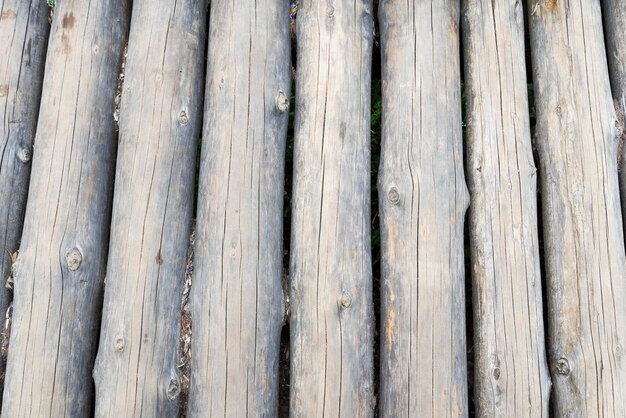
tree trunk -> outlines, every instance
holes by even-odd
[[[544,251],[548,287],[549,363],[554,385],[554,406],[556,416],[621,416],[626,408],[626,399],[622,391],[626,384],[626,365],[623,358],[626,341],[626,263],[620,206],[616,160],[618,139],[615,110],[612,101],[603,37],[600,5],[598,0],[584,0],[579,2],[531,0],[529,9],[537,117],[537,144],[539,152],[545,247]]]
[[[282,297],[282,235],[284,160],[290,93],[289,9],[282,0],[246,0],[235,3],[224,0],[212,0],[209,38],[206,101],[199,193],[194,280],[191,292],[193,326],[191,388],[188,410],[188,417],[223,416],[276,416],[278,409],[278,374],[280,335],[284,313]]]
[[[524,21],[522,3],[515,0],[493,2],[489,0],[464,0],[463,29],[467,107],[467,171],[472,206],[469,213],[474,319],[474,397],[478,416],[501,417],[548,417],[550,382],[546,359],[538,239],[536,177],[531,145],[524,49]]]
[[[463,173],[461,119],[459,44],[459,0],[434,2],[402,2],[383,0],[380,4],[383,86],[383,119],[381,164],[378,182],[382,248],[381,315],[381,416],[411,417],[418,414],[425,417],[468,416],[466,361],[463,228],[468,196]]]
[[[606,42],[606,48],[610,73],[610,79],[616,111],[618,112],[618,116],[619,128],[622,134],[620,147],[618,147],[620,166],[620,183],[624,232],[626,237],[626,148],[624,144],[626,137],[626,38],[626,2],[623,0],[603,0],[602,3],[604,19],[604,31]]]
[[[370,417],[373,413],[373,338],[372,279],[370,229],[370,96],[373,25],[371,0],[355,2],[342,0],[331,3],[308,0],[299,2],[297,22],[298,55],[291,252],[290,266],[291,330],[290,352],[291,366],[291,417],[335,416],[350,417]]]
[[[49,25],[47,20],[50,10],[43,0],[5,0],[0,5],[0,43],[4,51],[0,55],[0,109],[2,109],[0,127],[0,303],[0,320],[4,318],[12,296],[5,285],[7,279],[11,274],[12,261],[18,250],[22,230],[29,184],[33,142],[37,123],[43,78],[45,55],[48,41]],[[6,354],[2,351],[0,361],[0,394],[3,388]]]
[[[120,138],[118,152],[109,257],[100,344],[96,365],[96,417],[178,417],[180,386],[177,373],[180,307],[193,205],[197,142],[200,135],[202,118],[206,5],[204,1],[188,0],[165,2],[158,0],[134,0],[133,10],[120,113]]]
[[[35,143],[36,143],[24,228],[14,285],[14,313],[2,417],[87,417],[91,412],[93,391],[91,372],[97,344],[102,289],[107,251],[116,139],[113,117],[115,89],[127,27],[128,6],[126,0],[94,1],[63,0],[56,8],[52,29]]]

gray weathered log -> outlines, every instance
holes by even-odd
[[[0,319],[4,318],[12,296],[4,285],[10,273],[13,258],[18,249],[22,231],[30,173],[33,145],[41,95],[46,50],[50,25],[47,20],[49,13],[49,9],[45,2],[38,0],[5,0],[0,3],[0,43],[2,50],[0,57],[0,109],[2,109],[0,125]],[[4,380],[5,357],[0,360],[0,394]]]
[[[382,264],[381,293],[381,369],[380,384],[381,416],[408,417],[419,415],[425,417],[468,416],[467,398],[463,228],[468,195],[463,173],[461,119],[459,44],[459,0],[402,2],[381,0],[380,7],[383,83],[383,113],[381,165],[378,183],[381,230]]]
[[[134,0],[131,27],[119,119],[120,128],[112,220],[101,335],[94,377],[96,385],[96,417],[178,417],[180,388],[177,372],[180,306],[194,197],[196,151],[202,123],[204,73],[206,1],[188,0],[169,1],[157,0]]]
[[[240,1],[212,0],[210,15],[206,102],[199,193],[194,279],[191,294],[193,325],[191,384],[188,417],[225,416],[275,416],[278,410],[278,375],[280,334],[283,320],[282,271],[282,234],[284,161],[290,89],[289,7],[283,0],[244,0]]]
[[[2,413],[2,417],[87,417],[91,412],[93,394],[92,369],[97,343],[103,279],[105,271],[115,157],[116,138],[113,117],[115,89],[127,27],[128,9],[126,0],[92,1],[58,0],[50,38],[37,131],[30,188],[14,288],[14,314]]]
[[[471,250],[474,323],[474,398],[478,417],[548,417],[550,382],[546,359],[538,239],[536,173],[531,144],[524,48],[524,17],[522,3],[516,0],[463,0],[463,30],[467,108],[467,174],[472,205],[469,214],[469,234]]]
[[[556,416],[578,417],[623,416],[626,406],[626,366],[624,359],[626,336],[626,262],[620,205],[616,159],[618,139],[615,110],[612,103],[599,0],[531,0],[529,6],[531,41],[537,117],[536,139],[539,155],[548,305],[548,359],[553,382],[553,397]]]
[[[602,8],[604,20],[604,31],[606,43],[606,52],[610,73],[610,80],[615,104],[616,108],[620,113],[619,117],[620,127],[622,131],[622,142],[620,159],[621,163],[620,168],[620,184],[623,220],[624,222],[624,232],[626,237],[626,148],[623,142],[626,138],[626,18],[626,1],[622,0],[602,0]]]
[[[373,412],[373,334],[372,279],[370,232],[370,86],[373,33],[372,0],[358,1],[339,0],[332,3],[309,0],[299,2],[297,22],[298,55],[293,192],[290,274],[291,322],[290,360],[291,364],[290,400],[292,417],[340,416],[345,417],[370,417]]]

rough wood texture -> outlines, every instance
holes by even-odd
[[[524,49],[524,16],[521,1],[463,0],[463,30],[467,108],[467,173],[471,199],[469,236],[471,248],[474,320],[474,397],[478,417],[548,417],[550,382],[546,359],[538,241],[536,174],[531,145]]]
[[[194,280],[191,297],[193,323],[191,384],[188,417],[225,416],[276,416],[278,409],[278,376],[280,333],[284,314],[281,279],[284,160],[290,92],[289,10],[284,0],[212,0],[210,15],[206,102],[199,193]]]
[[[299,2],[297,25],[298,54],[291,250],[290,266],[291,332],[290,350],[291,370],[291,417],[335,416],[350,417],[370,417],[373,412],[373,335],[372,278],[370,232],[370,87],[373,32],[372,1],[337,0],[331,3],[309,0]]]
[[[606,52],[610,73],[610,80],[616,108],[620,113],[618,117],[622,134],[622,141],[626,140],[626,125],[625,121],[626,115],[626,1],[622,0],[602,0],[602,7],[604,19],[604,31],[606,43]],[[623,221],[626,219],[626,148],[622,142],[620,161],[621,159],[620,172],[620,181]],[[624,225],[625,237],[626,235],[626,220]]]
[[[549,364],[553,379],[553,397],[556,416],[579,417],[622,416],[626,407],[626,397],[622,394],[626,383],[626,366],[624,359],[626,336],[626,260],[622,230],[616,161],[618,137],[615,112],[612,101],[603,37],[600,4],[598,0],[567,1],[563,0],[531,0],[529,7],[537,119],[537,143],[539,155],[545,244],[544,252],[548,287]]]
[[[33,143],[40,103],[46,49],[48,41],[49,25],[47,19],[50,10],[45,3],[39,0],[0,0],[0,43],[3,51],[0,55],[0,110],[2,108],[0,126],[0,319],[4,318],[10,302],[10,294],[5,285],[5,281],[10,275],[12,256],[17,252],[22,231],[30,173]],[[4,380],[5,358],[0,361],[0,393]]]
[[[380,384],[381,416],[410,417],[418,414],[425,417],[467,416],[467,392],[465,326],[463,224],[468,202],[468,194],[464,179],[462,155],[459,46],[459,0],[404,2],[381,0],[380,8],[383,84],[383,115],[381,164],[378,182],[382,248],[381,313],[381,379]]]
[[[91,374],[96,348],[107,247],[116,138],[113,119],[114,97],[123,44],[127,31],[127,0],[94,1],[64,0],[58,2],[51,32],[36,138],[31,180],[23,234],[14,286],[14,313],[2,417],[85,417],[90,414],[93,394]]]
[[[196,151],[202,123],[206,9],[205,1],[189,0],[168,1],[158,0],[134,0],[120,113],[120,130],[111,233],[100,345],[94,374],[96,385],[96,417],[178,417],[180,388],[177,372],[180,305],[194,197]]]

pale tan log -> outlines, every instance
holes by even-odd
[[[378,182],[382,248],[381,309],[381,351],[380,412],[383,417],[465,417],[468,413],[465,312],[463,228],[468,196],[463,172],[461,122],[459,27],[460,0],[399,2],[391,0],[381,0],[380,11],[383,81],[383,114],[381,167]]]
[[[106,264],[115,159],[116,137],[113,117],[115,92],[128,25],[129,8],[127,0],[60,0],[57,5],[50,37],[36,137],[31,179],[23,233],[14,286],[14,312],[2,413],[2,417],[87,417],[91,413],[93,396],[92,370],[97,346],[103,282]]]
[[[622,416],[626,408],[626,366],[624,359],[626,336],[626,264],[617,172],[617,156],[618,132],[608,73],[599,0],[530,0],[529,5],[532,56],[537,118],[537,142],[539,157],[548,304],[549,364],[553,379],[553,400],[556,416],[579,417]]]
[[[0,320],[4,320],[12,296],[6,286],[7,279],[11,276],[11,265],[18,251],[23,225],[30,174],[34,139],[38,116],[43,79],[44,65],[50,25],[47,20],[50,8],[41,0],[2,0],[0,4],[0,87]],[[5,361],[3,357],[0,361],[0,393],[3,389]]]
[[[278,410],[279,355],[280,337],[284,314],[282,288],[282,240],[284,161],[290,91],[289,7],[285,0],[211,0],[205,110],[199,193],[194,279],[191,294],[193,325],[191,385],[187,417],[216,417],[275,416]]]
[[[372,1],[337,0],[332,2],[308,0],[299,2],[297,22],[297,63],[294,179],[290,268],[291,330],[290,356],[291,364],[291,417],[369,417],[373,415],[373,337],[372,272],[370,242],[370,94],[373,30]]]
[[[168,1],[158,0],[134,0],[131,27],[119,117],[120,131],[110,243],[100,343],[94,375],[96,386],[96,417],[178,417],[181,386],[178,376],[178,342],[181,298],[194,198],[196,151],[202,123],[204,73],[206,6],[205,1],[189,0]]]
[[[537,171],[533,160],[528,105],[524,42],[524,18],[522,2],[514,0],[463,0],[463,35],[464,45],[467,129],[467,158],[466,163],[471,200],[469,234],[471,248],[474,328],[474,397],[478,417],[548,417],[550,382],[546,359],[537,222]]]

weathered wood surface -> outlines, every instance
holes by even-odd
[[[478,417],[548,417],[550,382],[546,359],[538,241],[536,173],[532,152],[525,66],[523,5],[520,1],[463,0],[463,35],[467,108],[467,174],[472,205],[469,214],[469,236],[471,249],[474,322],[474,398]]]
[[[4,318],[12,296],[4,284],[10,275],[13,257],[17,252],[22,231],[30,174],[33,145],[41,95],[46,50],[50,25],[47,20],[49,9],[43,1],[5,0],[0,3],[0,43],[3,51],[0,55],[0,109],[2,109],[0,127],[0,319]],[[2,392],[4,377],[5,358],[1,358],[0,363],[0,393]]]
[[[468,204],[468,194],[464,179],[462,153],[459,44],[459,0],[433,2],[402,2],[383,0],[380,4],[383,91],[382,152],[378,183],[381,230],[382,274],[380,416],[409,417],[417,415],[428,417],[468,416],[466,362],[463,236],[464,215]]]
[[[180,385],[177,373],[180,306],[194,198],[196,150],[202,124],[205,42],[206,7],[205,1],[188,0],[165,2],[161,0],[134,0],[119,120],[120,128],[110,243],[100,343],[94,376],[96,385],[96,417],[178,417]]]
[[[626,407],[626,366],[624,359],[626,336],[626,260],[622,230],[616,159],[618,138],[615,110],[612,101],[602,28],[600,1],[586,0],[578,2],[531,0],[529,7],[537,119],[537,143],[540,160],[540,173],[547,282],[549,339],[548,356],[553,379],[553,397],[556,416],[622,416]]]
[[[297,48],[298,54],[292,220],[290,269],[291,333],[290,347],[291,373],[290,413],[292,417],[334,416],[351,417],[368,417],[373,415],[373,337],[372,276],[370,240],[370,83],[373,34],[372,1],[353,1],[340,0],[329,3],[309,0],[299,2],[297,22]]]
[[[123,44],[127,31],[128,6],[125,0],[96,1],[64,0],[58,2],[51,31],[40,111],[35,141],[36,145],[22,240],[14,286],[14,314],[2,413],[2,417],[87,417],[92,407],[92,369],[98,335],[102,288],[106,260],[116,138],[113,119],[114,97]]]
[[[616,109],[619,113],[618,118],[622,132],[622,141],[626,140],[626,35],[626,2],[623,0],[602,0],[602,8],[604,20],[604,29],[606,44],[606,52],[610,73],[610,80]],[[622,207],[623,220],[626,219],[626,148],[623,143],[620,149],[620,184]],[[626,222],[624,222],[624,231],[626,237]]]
[[[236,2],[212,0],[210,17],[206,101],[198,205],[194,279],[191,295],[193,324],[191,384],[188,417],[223,416],[276,416],[278,409],[278,374],[280,335],[284,312],[281,280],[284,161],[290,91],[289,24],[289,7],[283,0],[248,0]]]

